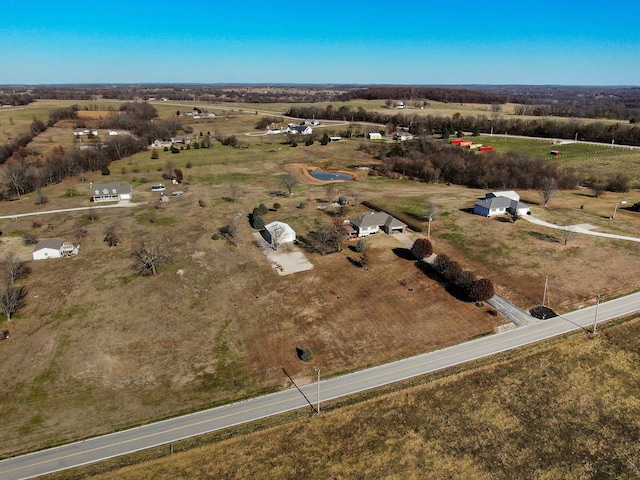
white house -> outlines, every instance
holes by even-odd
[[[287,133],[305,135],[309,135],[313,132],[312,128],[307,125],[299,125],[289,124],[289,125],[286,131]]]
[[[132,199],[132,185],[115,183],[96,183],[92,185],[92,201],[95,202],[130,200]]]
[[[74,249],[73,245],[64,243],[64,240],[54,238],[40,241],[34,249],[32,254],[34,260],[39,260],[53,258],[59,258],[66,254],[70,254]]]
[[[384,212],[371,212],[357,217],[350,221],[351,224],[354,229],[353,234],[359,237],[365,237],[379,232],[380,229],[389,234],[400,233],[404,233],[407,225],[390,215]]]
[[[265,225],[265,230],[261,233],[265,239],[276,251],[279,246],[285,243],[291,243],[295,241],[296,237],[295,231],[287,224],[279,221],[275,221]]]
[[[483,199],[474,203],[474,213],[483,216],[487,217],[506,214],[507,213],[512,214],[516,212],[520,215],[530,214],[530,206],[524,203],[519,201],[519,196],[516,192],[510,191],[505,192],[497,192],[487,193]],[[498,195],[503,193],[509,194],[510,196]],[[511,198],[515,196],[516,198]]]
[[[518,193],[514,191],[510,190],[508,191],[500,191],[492,192],[485,194],[485,198],[506,197],[516,201],[520,201],[520,197]]]

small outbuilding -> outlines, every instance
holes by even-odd
[[[407,225],[389,214],[379,211],[381,212],[373,212],[362,215],[351,220],[350,223],[353,228],[353,235],[359,237],[365,237],[377,233],[378,233],[381,228],[386,234],[405,233]]]
[[[278,246],[287,243],[291,243],[295,241],[296,237],[295,231],[287,224],[279,221],[275,221],[266,225],[264,230],[262,233],[263,238],[269,243],[274,250],[277,250]]]

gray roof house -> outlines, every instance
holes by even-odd
[[[530,206],[510,197],[504,196],[495,196],[492,192],[483,199],[474,203],[474,213],[480,215],[487,217],[505,214],[507,213],[512,214],[516,211],[521,215],[530,214]],[[515,195],[519,198],[515,192],[511,192]]]
[[[98,202],[113,201],[128,200],[132,199],[132,188],[130,184],[110,183],[96,183],[92,185],[92,202]]]
[[[380,229],[389,234],[398,233],[404,233],[407,225],[390,215],[384,212],[371,212],[357,217],[350,221],[353,228],[354,226],[354,234],[360,237],[365,237],[371,234],[378,233]]]

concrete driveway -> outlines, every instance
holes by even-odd
[[[282,276],[312,269],[313,265],[307,259],[302,251],[292,244],[281,245],[277,251],[272,248],[265,240],[260,233],[254,233],[254,237],[258,245],[278,274]]]
[[[550,228],[561,230],[567,230],[572,232],[597,236],[630,241],[640,242],[640,238],[606,233],[594,231],[597,227],[587,224],[581,224],[565,226],[556,225],[539,219],[531,215],[525,215],[518,217],[532,223]]]

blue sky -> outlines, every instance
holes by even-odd
[[[13,3],[0,11],[0,84],[95,83],[330,83],[385,84],[523,84],[606,85],[640,85],[640,0],[520,1],[512,0],[447,2],[427,0],[410,2],[309,0],[292,2],[256,1],[229,2],[195,0],[184,2],[120,0],[85,2],[31,0]]]

